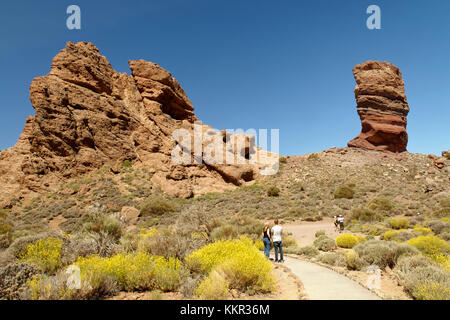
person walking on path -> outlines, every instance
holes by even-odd
[[[272,235],[273,243],[275,251],[275,262],[283,263],[284,261],[282,246],[282,236],[283,228],[279,225],[277,224],[279,223],[278,219],[274,221],[275,225],[272,228]],[[280,253],[280,261],[278,258],[278,250]]]
[[[266,257],[270,259],[271,238],[269,224],[267,221],[263,229],[263,237],[264,249],[264,253],[266,256]]]

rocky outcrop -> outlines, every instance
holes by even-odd
[[[348,147],[356,147],[375,150],[395,152],[402,152],[406,151],[408,137],[406,129],[409,106],[406,98],[404,84],[399,68],[390,63],[374,61],[368,61],[354,67],[353,72],[357,85],[355,89],[355,96],[357,103],[357,111],[361,120],[362,130],[360,134],[348,143]]]
[[[116,167],[127,160],[154,173],[152,181],[171,195],[185,197],[212,191],[222,191],[254,180],[263,168],[274,165],[261,158],[257,164],[233,165],[211,164],[200,161],[175,165],[172,160],[172,152],[177,145],[184,143],[189,151],[193,149],[191,143],[179,141],[171,136],[175,130],[181,129],[195,137],[193,130],[198,120],[194,113],[194,107],[176,79],[167,71],[156,64],[142,60],[130,61],[131,75],[117,73],[92,43],[70,43],[53,59],[50,74],[33,79],[30,88],[30,99],[36,114],[28,118],[22,134],[14,147],[0,152],[0,184],[4,185],[4,194],[15,194],[20,191],[44,192],[52,190],[62,181],[85,174],[104,166]],[[245,156],[258,150],[254,145],[248,145],[226,151]],[[201,133],[211,132],[212,128],[199,123]],[[214,135],[220,135],[222,140],[226,140],[226,133],[214,130]],[[205,149],[208,143],[201,142]]]

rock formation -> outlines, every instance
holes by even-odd
[[[156,64],[142,60],[129,62],[131,75],[117,73],[92,43],[75,43],[69,42],[63,50],[54,58],[48,75],[35,78],[30,87],[30,99],[36,114],[28,118],[23,132],[15,146],[0,152],[0,182],[3,186],[4,194],[15,194],[19,193],[52,191],[61,181],[82,175],[104,166],[117,166],[128,160],[154,173],[152,181],[173,196],[187,197],[208,192],[225,190],[254,180],[263,168],[273,166],[275,162],[268,163],[269,156],[258,158],[259,163],[239,165],[208,164],[203,162],[174,164],[171,158],[172,151],[178,145],[184,143],[185,148],[192,150],[192,141],[176,141],[171,136],[176,129],[183,129],[190,133],[194,131],[194,123],[198,120],[193,112],[194,107],[176,79],[167,71]],[[244,158],[260,149],[248,145],[224,151]],[[211,132],[220,136],[224,142],[228,138],[226,132],[214,131],[210,127],[200,124],[200,133]],[[251,141],[251,137],[246,136],[246,142]]]
[[[355,96],[357,103],[357,111],[361,120],[362,130],[360,134],[348,143],[348,147],[356,147],[383,151],[400,152],[406,151],[408,137],[406,129],[409,106],[405,95],[404,82],[399,68],[390,63],[374,61],[368,61],[354,67],[353,72],[357,85],[355,89]]]

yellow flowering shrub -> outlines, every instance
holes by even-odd
[[[208,277],[203,280],[193,293],[202,300],[223,300],[227,298],[229,290],[229,283],[223,274],[215,270],[213,270],[208,276]]]
[[[191,239],[198,240],[207,240],[209,237],[207,233],[205,232],[195,232],[191,233]]]
[[[342,234],[336,238],[336,243],[339,247],[346,248],[353,248],[359,242],[357,237],[355,235],[351,234]]]
[[[376,236],[380,235],[386,228],[384,226],[380,225],[373,225],[368,227],[368,231],[367,231],[369,235]]]
[[[272,291],[274,286],[275,281],[272,275],[272,265],[268,259],[256,248],[251,239],[242,237],[238,240],[224,240],[213,243],[199,249],[186,257],[186,262],[189,267],[208,275],[213,269],[218,270],[224,274],[231,287],[244,290],[252,290],[266,292]]]
[[[44,272],[53,273],[61,266],[61,258],[62,240],[57,238],[47,238],[35,242],[35,243],[28,245],[19,255],[21,261],[37,265],[40,269],[41,268]]]
[[[450,217],[445,217],[441,218],[441,221],[444,222],[450,222]]]
[[[450,300],[450,289],[447,285],[433,281],[429,281],[431,282],[421,283],[416,286],[413,293],[414,297],[419,300]]]
[[[347,266],[350,270],[357,270],[361,268],[362,263],[360,259],[359,255],[356,251],[352,250],[350,250],[345,253],[345,258]]]
[[[86,280],[90,282],[92,286],[100,283],[104,278],[109,277],[113,279],[125,290],[144,290],[159,289],[163,291],[170,291],[175,289],[181,284],[183,275],[182,264],[178,259],[172,258],[166,259],[162,257],[155,256],[151,256],[144,252],[140,252],[135,254],[118,254],[109,258],[103,258],[96,256],[92,256],[85,258],[79,257],[75,265],[80,266],[82,280]]]
[[[393,240],[395,240],[398,235],[399,231],[395,230],[390,230],[386,231],[383,235],[383,239],[388,241]]]
[[[359,243],[367,241],[366,237],[359,235],[356,236],[358,240],[358,244]]]
[[[420,236],[409,240],[408,244],[415,247],[425,255],[429,257],[435,261],[441,264],[446,264],[448,260],[448,255],[450,251],[450,244],[444,240],[432,235],[426,236]]]
[[[282,243],[283,247],[296,247],[297,245],[297,241],[293,238],[289,236],[283,236]]]
[[[418,225],[416,225],[413,230],[414,233],[420,235],[432,235],[434,234],[432,230],[428,228],[422,227]]]
[[[143,238],[151,238],[159,234],[160,233],[158,229],[153,227],[154,228],[146,229],[144,228],[140,229],[140,236]]]
[[[264,249],[264,242],[261,240],[255,240],[254,244],[257,249],[261,251],[265,250]]]
[[[43,284],[44,283],[44,279],[43,275],[36,275],[31,278],[31,279],[27,281],[28,288],[30,289],[30,296],[31,300],[39,300],[41,296],[42,296],[51,289],[50,285],[48,283],[45,287]]]
[[[405,229],[409,227],[410,223],[408,219],[406,218],[391,218],[389,222],[392,228],[395,229]]]

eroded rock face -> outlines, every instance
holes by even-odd
[[[240,166],[200,163],[174,165],[170,154],[178,142],[171,137],[174,130],[183,129],[191,133],[198,120],[194,113],[194,107],[176,79],[167,71],[156,64],[142,60],[130,61],[131,75],[120,74],[113,69],[108,61],[92,43],[70,43],[53,59],[51,71],[48,75],[35,78],[30,87],[30,100],[37,114],[28,118],[22,134],[14,147],[0,152],[0,183],[4,186],[5,194],[12,194],[22,191],[42,192],[53,190],[61,181],[82,175],[106,165],[113,167],[128,160],[153,172],[153,181],[168,193],[175,196],[186,197],[208,192],[227,190],[257,178],[260,168],[266,167],[267,163]],[[247,145],[230,152],[245,155],[257,149]],[[202,132],[209,132],[213,128],[200,124]],[[226,134],[217,130],[217,134]]]
[[[361,119],[362,129],[361,133],[355,138],[348,143],[348,147],[356,147],[375,150],[395,152],[402,152],[406,151],[408,137],[406,129],[409,106],[406,98],[404,84],[399,68],[390,63],[374,61],[368,61],[354,67],[353,72],[357,85],[355,89],[355,96],[357,103],[357,112]]]

